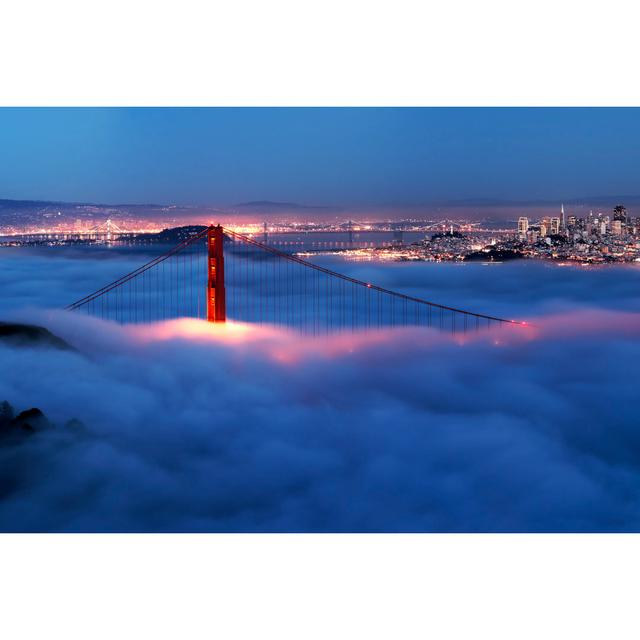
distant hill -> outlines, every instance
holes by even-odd
[[[75,206],[75,203],[67,203],[52,201],[28,200],[20,200],[0,199],[0,209],[11,209],[16,210],[25,209],[30,210],[36,208],[41,208],[57,206],[68,206],[72,205]]]
[[[285,211],[304,210],[323,211],[332,210],[334,207],[324,206],[306,205],[297,203],[287,202],[279,202],[264,200],[260,201],[253,201],[241,203],[234,205],[234,208],[241,209],[259,210],[268,211]]]
[[[551,200],[547,199],[535,199],[531,200],[517,199],[471,198],[442,201],[438,203],[441,206],[447,206],[464,207],[468,206],[485,207],[508,207],[531,206],[558,206],[562,203],[566,205],[597,205],[612,206],[617,203],[628,204],[640,204],[640,195],[616,195],[606,196],[600,195],[575,198],[568,198]]]
[[[72,201],[67,202],[54,200],[26,200],[0,199],[0,208],[21,209],[29,209],[51,207],[87,207],[139,209],[165,209],[169,208],[190,209],[197,205],[181,205],[150,203],[140,203],[136,204],[126,203],[107,203]],[[265,200],[243,202],[232,206],[231,208],[242,209],[287,210],[325,210],[331,209],[335,207],[308,205],[291,202],[280,202]],[[215,207],[204,207],[208,210],[222,210]]]
[[[157,233],[141,233],[136,235],[137,239],[147,241],[151,243],[163,243],[175,245],[188,239],[204,231],[207,227],[203,225],[186,225],[163,230]]]
[[[147,208],[151,209],[164,208],[170,205],[151,204],[113,204],[86,202],[74,202],[39,200],[24,200],[0,199],[0,208],[21,209],[29,209],[51,207],[59,207],[61,208],[82,206],[104,208]]]

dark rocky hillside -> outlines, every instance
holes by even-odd
[[[27,409],[17,413],[11,404],[7,400],[0,402],[0,447],[4,441],[50,429],[58,429],[61,427],[51,422],[40,409],[35,407]],[[72,419],[63,424],[62,429],[76,430],[80,430],[84,428],[81,422],[76,419]]]
[[[28,346],[47,347],[59,349],[74,350],[69,344],[46,329],[40,326],[16,323],[0,322],[0,342],[7,343],[16,346]]]

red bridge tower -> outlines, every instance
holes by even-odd
[[[224,275],[224,263],[223,242],[224,240],[223,229],[221,225],[213,226],[209,227],[207,236],[208,250],[208,272],[207,295],[207,320],[210,322],[226,322],[226,309]]]

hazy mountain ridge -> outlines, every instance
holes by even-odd
[[[517,200],[485,198],[470,198],[444,201],[440,202],[440,206],[486,206],[505,207],[509,206],[513,207],[530,206],[553,206],[559,203],[576,206],[581,205],[601,205],[606,206],[618,203],[631,204],[640,204],[640,195],[613,195],[609,196],[601,195],[599,196],[593,196],[553,200],[549,199]]]
[[[235,204],[233,208],[253,208],[270,209],[287,210],[285,209],[294,210],[302,209],[321,210],[327,210],[334,209],[335,207],[320,205],[308,205],[291,202],[280,202],[265,200],[260,200],[256,201],[252,201]]]
[[[134,208],[161,209],[173,206],[175,205],[167,205],[150,203],[146,204],[137,204],[115,203],[114,204],[89,202],[50,200],[0,199],[0,208],[27,209],[49,207],[93,207],[109,209],[114,208]]]
[[[0,208],[25,209],[48,207],[92,207],[108,209],[120,208],[135,209],[186,209],[200,208],[221,211],[237,209],[286,210],[300,210],[323,211],[339,210],[343,207],[336,205],[312,205],[285,201],[257,200],[242,202],[227,206],[188,204],[158,203],[109,203],[74,201],[29,199],[16,199],[0,198]],[[548,198],[526,199],[506,199],[486,197],[426,201],[411,206],[536,206],[554,205],[559,202],[571,205],[577,205],[590,203],[597,204],[608,204],[613,202],[634,203],[640,203],[640,194],[614,195],[598,195],[552,199]]]

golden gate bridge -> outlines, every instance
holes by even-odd
[[[496,325],[524,326],[528,323],[450,307],[395,291],[339,273],[218,225],[208,227],[190,236],[169,250],[129,273],[69,305],[67,309],[122,323],[143,323],[186,317],[203,319],[216,323],[232,321],[289,327],[313,336],[348,330],[367,330],[406,326],[425,326],[456,333],[482,329]]]

